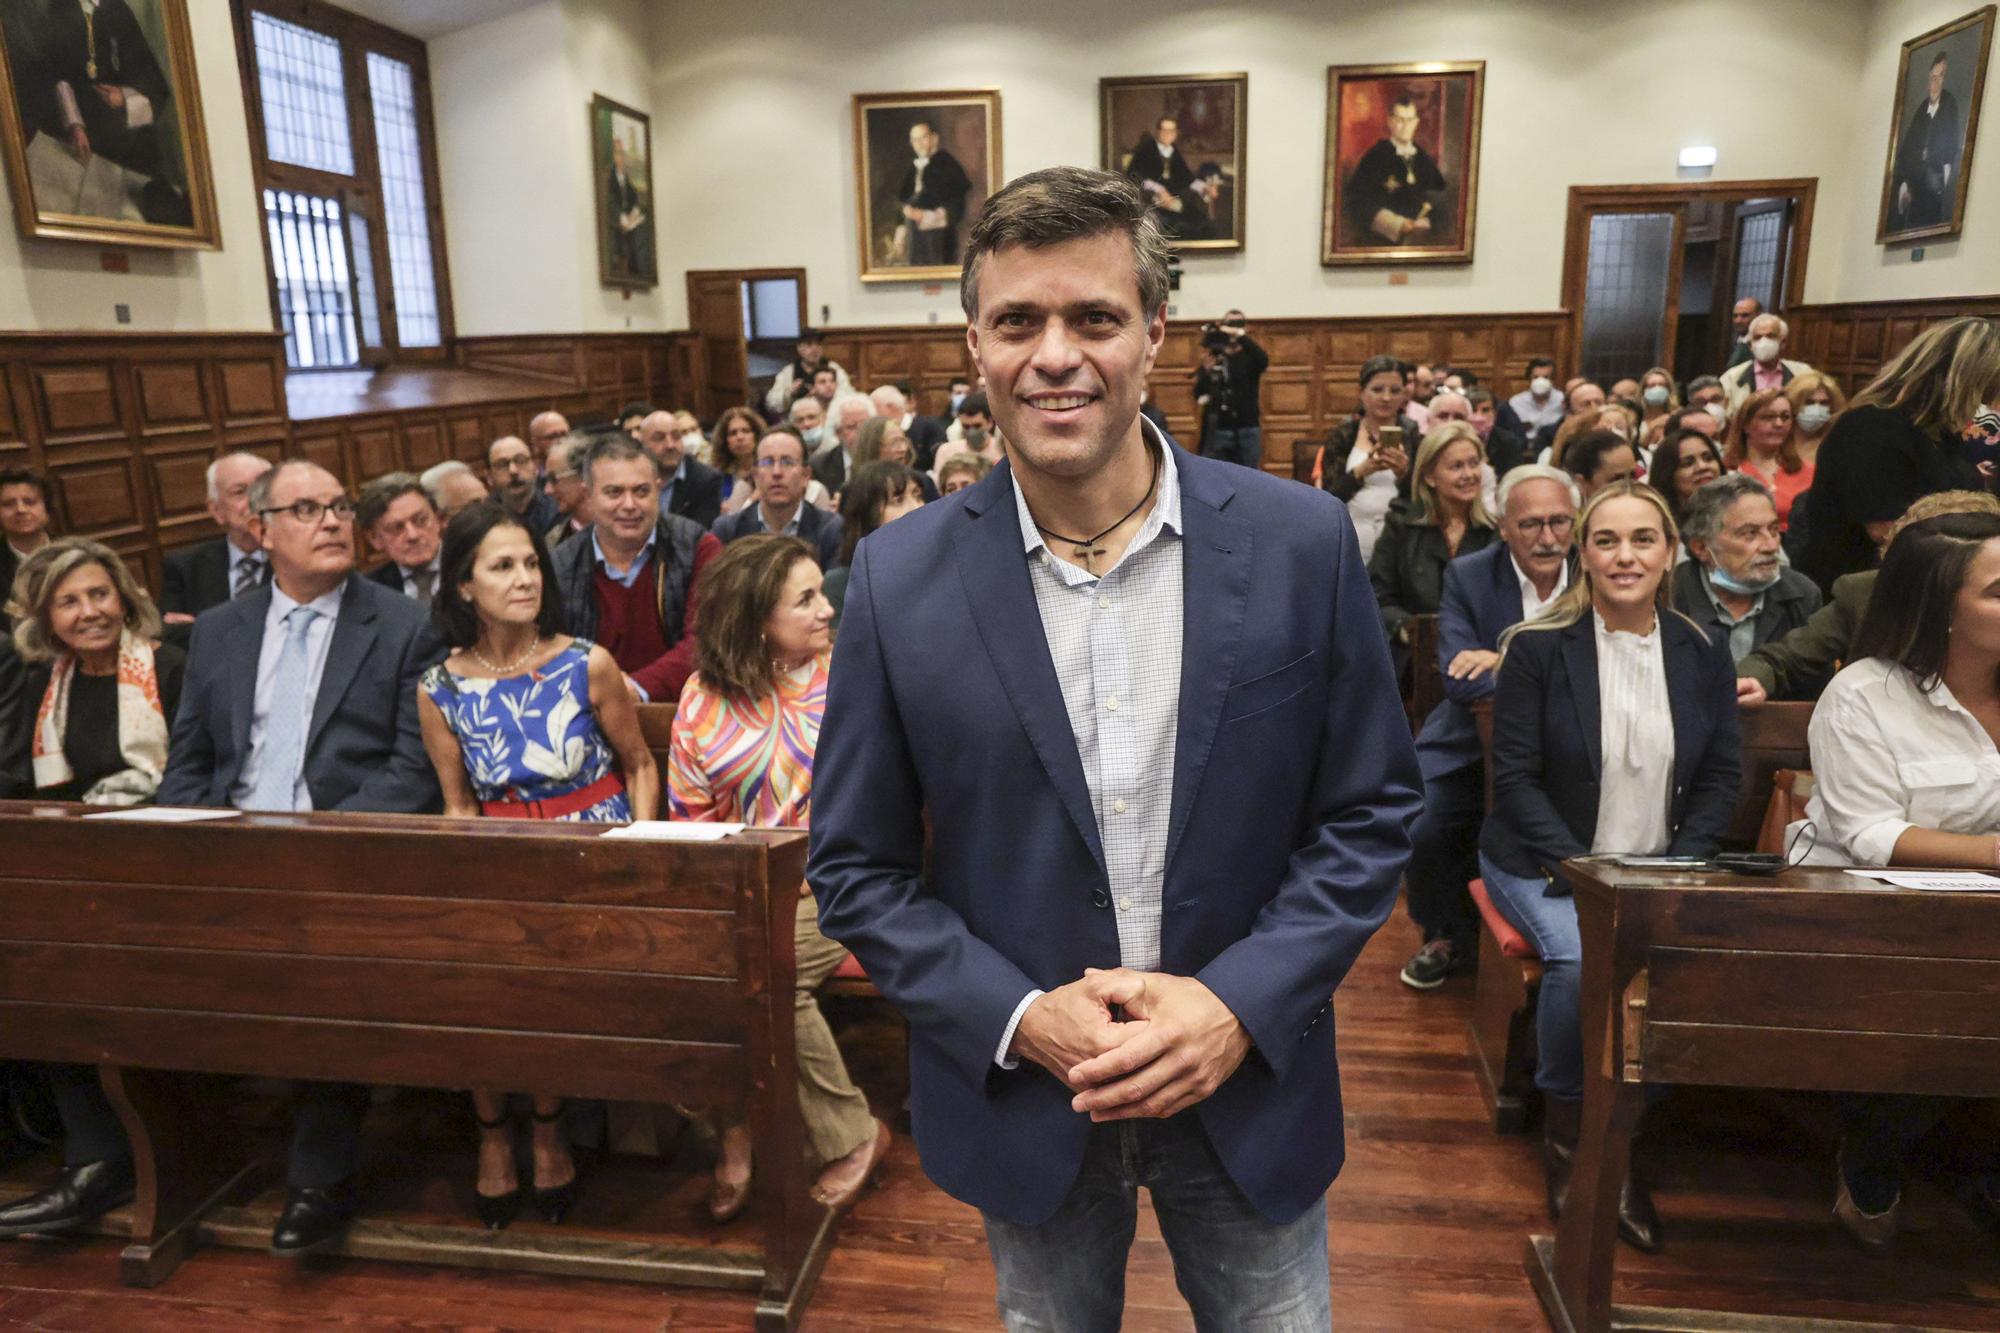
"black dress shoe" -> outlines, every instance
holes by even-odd
[[[1651,1254],[1659,1252],[1663,1245],[1662,1224],[1648,1191],[1634,1170],[1629,1170],[1620,1194],[1617,1219],[1619,1237],[1643,1253]]]
[[[270,1248],[272,1254],[282,1257],[303,1256],[338,1247],[354,1212],[358,1193],[353,1177],[330,1187],[293,1187],[288,1190],[285,1206],[274,1229]]]
[[[1566,1201],[1580,1129],[1581,1100],[1560,1098],[1550,1095],[1544,1097],[1544,1134],[1543,1149],[1548,1213],[1552,1221],[1559,1219]]]
[[[52,1187],[0,1209],[0,1237],[64,1230],[89,1221],[133,1199],[135,1188],[134,1170],[130,1159],[111,1159],[61,1169]]]

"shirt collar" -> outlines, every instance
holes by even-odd
[[[592,524],[591,539],[594,560],[600,566],[610,571],[609,563],[598,537],[596,526]],[[633,566],[640,564],[650,555],[657,537],[657,528],[650,529],[640,552],[633,559]]]
[[[1766,592],[1761,591],[1755,595],[1752,608],[1739,618],[1724,604],[1708,576],[1708,569],[1703,566],[1699,583],[1711,604],[1726,624],[1735,625],[1758,616],[1764,608]]]
[[[1168,449],[1154,424],[1143,416],[1139,418],[1143,437],[1157,444],[1161,462],[1157,494],[1148,517],[1120,560],[1120,564],[1154,540],[1164,529],[1178,536],[1183,532],[1181,499],[1177,467],[1172,449]],[[1025,552],[1032,560],[1049,550],[1029,510],[1020,486],[1012,486]],[[1089,582],[1098,578],[1061,561],[1055,561],[1054,566],[1068,582],[1073,571],[1077,582]]]
[[[1507,557],[1520,585],[1524,607],[1531,598],[1544,605],[1561,595],[1567,588],[1569,581],[1569,562],[1566,557],[1559,567],[1558,579],[1547,600],[1540,598],[1532,578],[1522,569],[1510,549]]]
[[[267,560],[267,554],[260,549],[247,552],[243,551],[225,537],[225,548],[227,555],[227,569],[232,575],[241,563],[248,561],[261,564]]]
[[[801,529],[801,520],[806,508],[807,503],[802,497],[796,507],[791,519],[781,529],[774,529],[770,527],[761,499],[754,502],[757,520],[766,532],[775,532],[785,535],[798,535]]]
[[[337,620],[345,591],[344,581],[329,592],[304,605],[308,606],[321,617],[331,622]],[[283,591],[273,579],[271,584],[272,600],[267,623],[282,623],[289,614],[301,604]]]

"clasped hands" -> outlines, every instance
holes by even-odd
[[[1088,1113],[1094,1122],[1169,1117],[1207,1098],[1236,1070],[1251,1049],[1251,1038],[1241,1022],[1207,986],[1193,978],[1119,968],[1086,970],[1083,978],[1038,996],[1023,1015],[1012,1042],[1011,1052],[1040,1064],[1073,1091],[1072,1109]],[[1123,1022],[1112,1010],[1122,1008]]]

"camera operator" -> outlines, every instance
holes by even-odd
[[[1270,362],[1267,353],[1248,335],[1243,312],[1231,309],[1220,321],[1202,326],[1202,361],[1195,374],[1194,395],[1203,412],[1200,453],[1258,469],[1262,466],[1261,426],[1258,401],[1260,380]]]

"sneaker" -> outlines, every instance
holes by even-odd
[[[1410,987],[1420,990],[1428,990],[1438,988],[1450,974],[1461,967],[1464,960],[1458,947],[1450,938],[1440,937],[1425,943],[1401,970],[1400,979]]]

